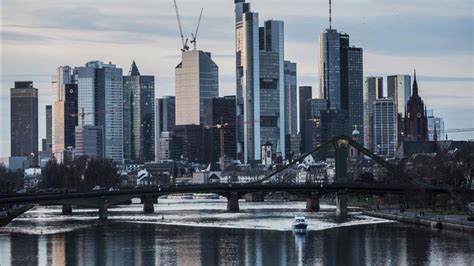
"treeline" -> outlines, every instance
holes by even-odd
[[[80,157],[68,164],[59,164],[54,160],[49,161],[42,172],[43,180],[40,186],[45,189],[52,188],[74,188],[82,190],[89,190],[96,186],[100,186],[106,188],[116,186],[119,182],[119,176],[117,166],[112,160],[106,159],[96,159],[90,158],[83,156],[85,157]]]
[[[21,171],[8,171],[8,169],[2,164],[0,164],[0,192],[5,193],[11,193],[16,191],[19,189],[23,188],[24,181],[23,180],[23,172]]]

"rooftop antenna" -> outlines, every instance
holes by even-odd
[[[332,29],[332,18],[331,14],[332,16],[331,12],[332,14],[331,7],[332,3],[331,0],[329,0],[329,29]]]
[[[185,39],[183,33],[183,31],[180,18],[178,7],[176,1],[177,0],[174,0],[174,6],[177,18],[180,34],[181,39],[182,43],[182,46],[181,51],[184,52],[188,50],[189,50],[189,46],[187,44],[188,42],[188,38]]]
[[[202,15],[203,11],[203,8],[202,7],[198,21],[198,22],[194,35],[192,32],[191,34],[192,38],[190,42],[191,43],[192,43],[194,47],[194,50],[196,50],[196,42],[197,36],[199,29]]]

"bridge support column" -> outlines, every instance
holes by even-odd
[[[72,205],[70,204],[66,204],[62,205],[62,214],[63,214],[67,215],[72,214]]]
[[[320,210],[319,196],[318,193],[309,193],[306,197],[306,211],[309,212],[316,212]]]
[[[347,216],[348,212],[347,203],[347,193],[337,193],[336,196],[336,215],[338,219],[343,219]]]
[[[227,197],[227,211],[234,212],[238,212],[239,210],[239,201],[238,203],[239,197],[238,193],[234,192],[231,192]]]
[[[106,203],[100,203],[99,206],[99,220],[105,221],[106,219],[107,221],[108,215],[108,204]]]
[[[153,197],[149,196],[151,197],[145,197],[142,199],[143,205],[143,209],[144,213],[154,213],[154,203],[157,203],[157,197]]]

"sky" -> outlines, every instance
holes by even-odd
[[[39,91],[39,139],[45,138],[45,105],[52,104],[52,80],[59,65],[81,66],[91,59],[114,63],[128,73],[132,60],[135,60],[142,74],[155,76],[155,97],[174,95],[174,69],[180,60],[180,38],[172,0],[1,0],[1,22],[0,157],[10,156],[10,90],[15,81],[30,80]],[[444,118],[446,128],[474,128],[474,110],[473,1],[466,0],[332,0],[333,28],[350,34],[350,44],[364,49],[364,76],[384,76],[396,74],[412,74],[416,67],[421,97],[429,109],[434,109],[435,115]],[[247,0],[251,5],[252,11],[260,13],[260,23],[268,19],[283,20],[285,24],[285,59],[297,63],[298,86],[313,85],[313,96],[319,96],[317,40],[318,33],[328,27],[328,0]],[[210,52],[219,69],[220,96],[235,94],[234,0],[178,0],[182,22],[188,36],[194,31],[201,7],[204,10],[197,43],[198,49]],[[452,139],[474,139],[474,132],[450,134]]]

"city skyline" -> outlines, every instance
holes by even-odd
[[[147,5],[158,6],[162,9],[150,9],[141,20],[142,28],[136,33],[137,41],[119,39],[120,34],[131,33],[138,22],[130,22],[130,27],[125,27],[114,17],[107,14],[102,1],[87,4],[100,7],[95,11],[102,15],[95,24],[81,23],[80,18],[93,15],[83,11],[89,9],[79,5],[74,11],[72,5],[60,2],[58,8],[75,14],[70,22],[63,24],[60,18],[49,18],[45,12],[51,12],[33,4],[25,9],[25,13],[17,18],[13,16],[16,7],[25,8],[10,1],[4,1],[2,85],[0,104],[1,115],[0,146],[0,156],[9,156],[9,91],[14,81],[31,80],[39,90],[39,139],[46,138],[44,105],[52,104],[53,92],[51,81],[58,65],[81,65],[90,60],[112,61],[118,67],[126,69],[134,58],[144,73],[156,76],[155,97],[174,95],[174,67],[180,56],[178,33],[171,3],[140,2],[129,11],[124,9],[123,2],[114,7],[125,15],[131,16],[132,11],[137,9],[145,11]],[[384,12],[379,6],[391,6],[387,3],[377,4],[375,8],[359,13],[361,17],[353,17],[348,10],[361,8],[347,3],[333,3],[333,27],[348,32],[358,47],[364,48],[364,76],[375,75],[385,76],[411,73],[413,68],[417,68],[422,89],[420,93],[429,109],[435,109],[437,115],[445,119],[446,128],[474,127],[474,117],[459,117],[458,113],[472,110],[474,99],[472,92],[472,40],[462,34],[463,30],[472,31],[471,23],[461,23],[465,19],[469,20],[469,4],[466,0],[466,8],[462,8],[463,3],[447,4],[444,15],[428,7],[418,14],[409,11],[410,4],[395,7],[401,17],[418,15],[416,24],[411,25],[407,22],[397,24],[385,18],[375,26],[371,25],[376,17]],[[317,70],[317,35],[328,26],[326,1],[314,4],[304,1],[296,8],[289,4],[284,13],[278,10],[268,1],[253,0],[251,8],[263,14],[260,21],[272,17],[285,21],[285,59],[298,63],[298,86],[313,85],[313,97],[319,97]],[[233,16],[233,2],[209,1],[200,3],[205,9],[200,35],[199,48],[212,52],[220,70],[220,96],[235,94]],[[194,13],[196,3],[180,0],[186,29],[190,29],[198,15]],[[388,38],[399,37],[395,44],[376,40],[368,34],[370,30],[378,32],[389,24],[392,35]],[[157,32],[151,29],[158,17],[163,20],[159,25],[170,25]],[[445,18],[441,28],[439,24],[429,25],[428,21],[441,16]],[[308,14],[300,5],[314,6],[315,14]],[[472,138],[472,133],[450,135],[460,138]],[[134,49],[133,53],[127,52],[127,47],[146,47],[146,50]],[[33,17],[43,13],[44,17],[33,25]],[[447,35],[439,40],[432,40],[439,35]],[[90,50],[99,46],[103,49]],[[413,40],[418,34],[420,40]],[[296,9],[301,17],[296,17]],[[212,28],[213,23],[220,26]],[[46,2],[46,8],[52,2]],[[220,6],[223,10],[218,12]]]

